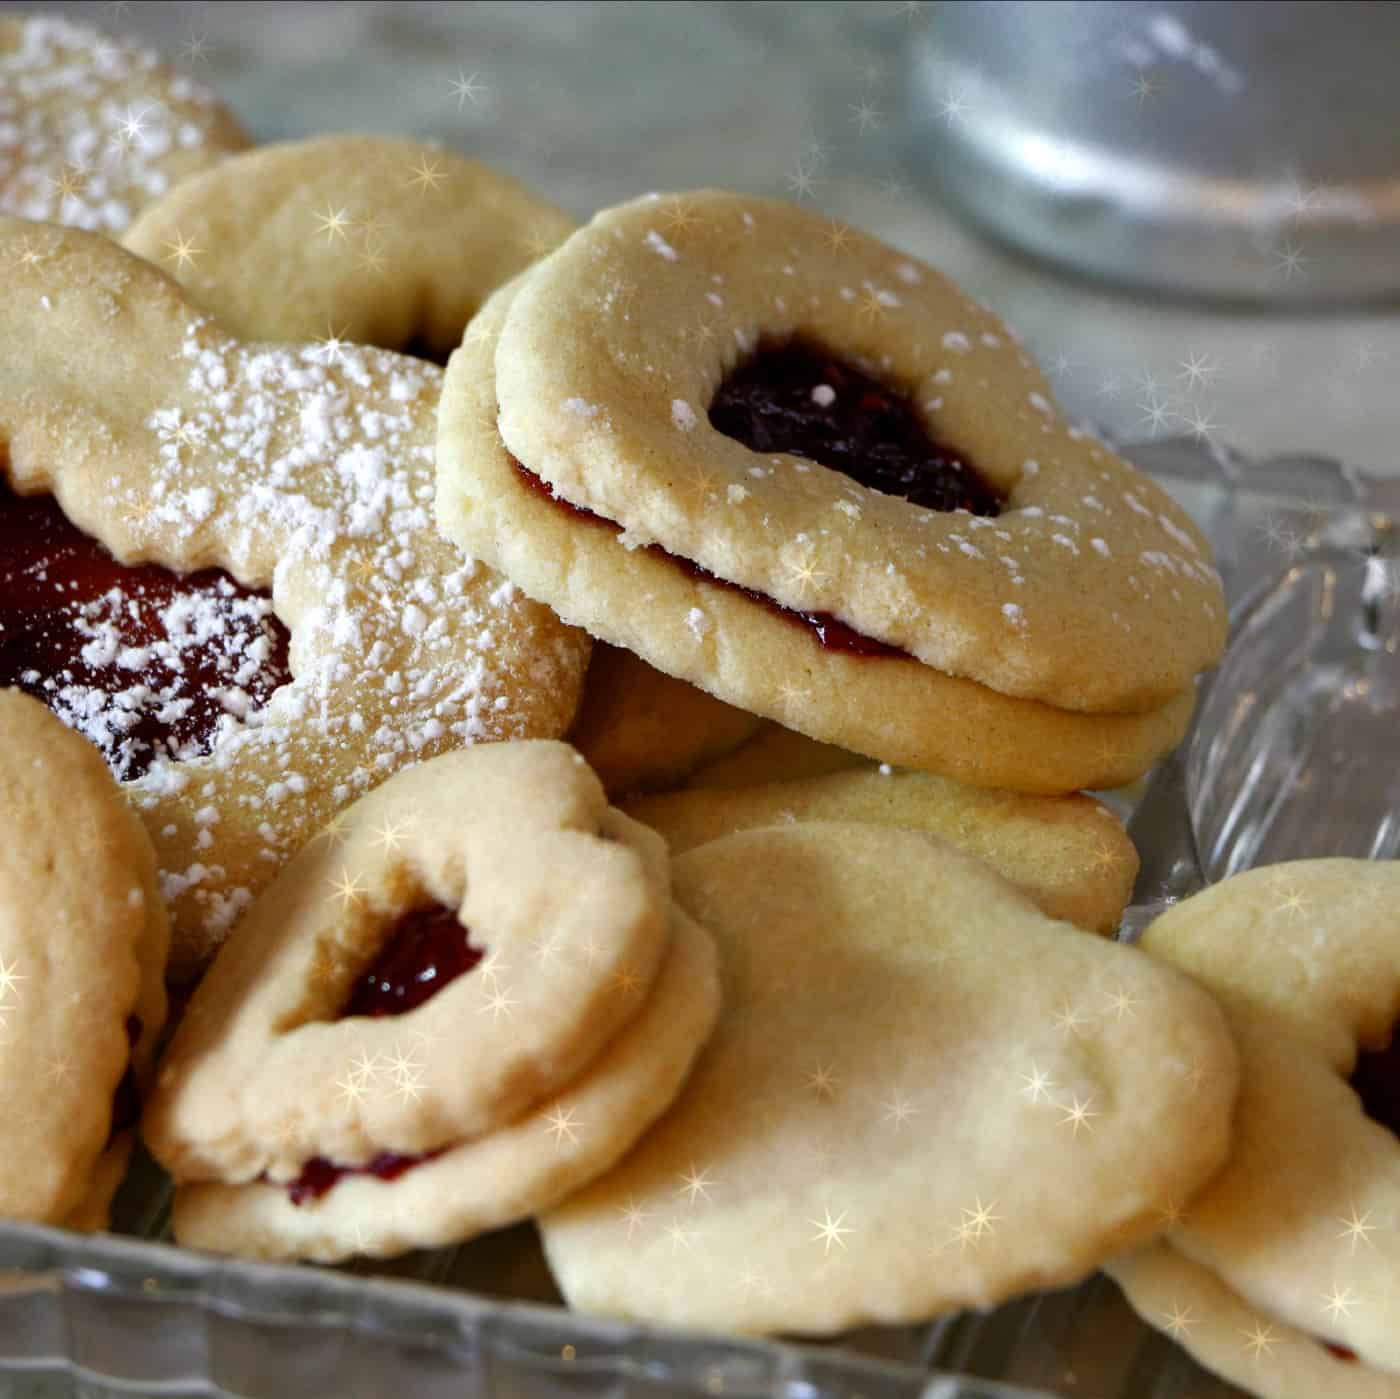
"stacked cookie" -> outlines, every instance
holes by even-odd
[[[182,1242],[256,1256],[334,1259],[452,1243],[535,1214],[608,1168],[671,1102],[714,1022],[719,997],[712,940],[671,902],[668,857],[663,839],[609,807],[600,783],[575,752],[561,743],[514,743],[471,748],[401,773],[345,812],[339,824],[290,863],[254,906],[199,987],[166,1055],[142,1124],[145,1140],[178,1182],[173,1225]]]

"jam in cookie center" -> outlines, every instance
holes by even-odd
[[[858,632],[829,613],[802,611],[788,608],[765,594],[721,578],[691,560],[671,554],[656,544],[646,546],[645,552],[678,568],[700,581],[736,592],[765,607],[788,622],[806,629],[824,649],[862,657],[880,657],[907,656],[902,650]],[[526,468],[513,456],[509,459],[522,484],[576,519],[620,532],[620,527],[614,522],[556,495],[544,480]]]
[[[181,575],[156,564],[123,566],[98,542],[71,525],[51,495],[17,497],[0,476],[0,686],[17,686],[42,702],[99,748],[119,781],[140,778],[159,757],[182,759],[208,752],[222,721],[241,718],[260,707],[290,677],[287,633],[264,594],[244,589],[218,568]]]
[[[310,1158],[296,1178],[286,1184],[291,1203],[296,1206],[322,1198],[342,1179],[351,1176],[369,1176],[385,1182],[393,1182],[411,1169],[442,1154],[441,1150],[417,1155],[404,1155],[383,1151],[361,1166],[341,1166],[321,1157]]]
[[[393,927],[377,958],[356,982],[342,1016],[382,1017],[403,1014],[421,1005],[456,978],[472,970],[482,960],[483,950],[473,945],[455,910],[442,905],[405,914]]]
[[[845,360],[799,338],[780,345],[762,346],[753,358],[737,367],[720,386],[708,410],[711,427],[756,452],[794,454],[839,472],[869,488],[935,511],[964,510],[976,515],[996,516],[1002,501],[962,454],[932,439],[905,392],[880,382]]]

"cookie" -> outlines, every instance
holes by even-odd
[[[481,163],[425,143],[361,135],[331,135],[264,146],[186,180],[133,224],[123,239],[126,248],[170,270],[198,303],[238,337],[262,340],[311,340],[329,335],[399,351],[412,346],[445,358],[488,293],[557,245],[574,229],[571,219],[511,178]],[[181,258],[177,250],[185,244],[196,250]]]
[[[575,716],[587,654],[587,639],[443,539],[432,525],[433,440],[440,371],[412,358],[355,346],[244,344],[198,313],[164,274],[104,239],[73,231],[0,220],[0,260],[9,266],[0,312],[0,445],[14,495],[0,500],[0,683],[20,683],[101,746],[149,828],[174,922],[173,973],[190,976],[282,864],[346,803],[405,765],[472,742],[563,734]]]
[[[686,788],[732,788],[801,780],[856,770],[868,770],[873,766],[868,759],[832,745],[821,743],[766,720],[751,738],[731,753],[697,769],[686,781]]]
[[[260,340],[338,338],[445,359],[488,294],[562,241],[575,227],[569,218],[497,170],[430,145],[380,137],[335,135],[262,147],[188,180],[150,209],[126,232],[124,246],[170,272],[199,304],[239,337]],[[615,793],[665,785],[742,740],[758,722],[629,656],[614,652],[594,661],[572,739]],[[182,258],[182,246],[200,250]]]
[[[1083,714],[1005,695],[976,682],[945,674],[908,656],[855,654],[816,643],[809,630],[736,590],[695,573],[582,510],[564,509],[537,477],[519,470],[496,430],[495,347],[517,293],[514,283],[492,296],[449,363],[439,418],[438,520],[447,535],[515,580],[531,596],[548,601],[564,619],[739,707],[810,735],[897,765],[930,770],[973,784],[1049,794],[1124,783],[1142,772],[1179,740],[1194,705],[1189,692],[1146,714]]]
[[[635,799],[623,805],[626,813],[664,835],[674,856],[740,830],[813,821],[860,823],[924,830],[992,866],[1048,916],[1108,936],[1115,931],[1130,898],[1139,863],[1136,850],[1117,819],[1101,804],[1085,796],[1049,798],[971,788],[930,775],[866,770],[737,789],[703,788]]]
[[[609,1166],[674,1096],[718,1009],[711,939],[670,907],[666,850],[658,837],[609,808],[601,784],[571,747],[538,742],[492,745],[451,754],[401,773],[348,810],[336,840],[317,840],[290,864],[251,910],[201,983],[163,1063],[142,1127],[151,1150],[181,1185],[173,1218],[181,1242],[263,1257],[343,1257],[354,1251],[381,1255],[453,1241],[528,1215]]]
[[[167,1011],[161,975],[169,928],[159,899],[151,844],[95,750],[31,699],[13,690],[0,690],[0,804],[6,813],[8,834],[0,849],[0,1108],[6,1124],[6,1170],[0,1174],[0,1217],[94,1229],[105,1225],[107,1207],[130,1150],[134,1112]]]
[[[1168,1246],[1203,1269],[1279,1334],[1311,1338],[1302,1349],[1334,1345],[1358,1357],[1352,1367],[1400,1389],[1400,1101],[1395,1047],[1386,1053],[1400,1009],[1400,954],[1394,932],[1400,863],[1325,858],[1257,869],[1222,882],[1170,909],[1147,928],[1141,946],[1153,956],[1186,972],[1221,1001],[1240,1049],[1242,1075],[1235,1147],[1226,1166],[1193,1203],[1169,1236]],[[1266,1394],[1286,1394],[1292,1378],[1268,1377],[1263,1358],[1251,1386]],[[1155,1303],[1136,1296],[1135,1270],[1124,1267],[1120,1277],[1131,1300],[1153,1320]],[[1214,1367],[1217,1349],[1207,1345],[1200,1358]],[[1277,1348],[1283,1370],[1291,1344]]]
[[[939,274],[867,236],[832,225],[793,205],[716,191],[643,199],[599,214],[524,281],[501,330],[495,361],[500,433],[510,453],[560,498],[616,524],[635,547],[652,545],[737,588],[755,610],[807,614],[810,644],[900,654],[1005,695],[1081,712],[1145,713],[1175,699],[1221,654],[1226,624],[1223,594],[1203,536],[1164,491],[1059,415],[1045,381],[1004,325]]]
[[[1105,1256],[1155,1232],[1166,1201],[1188,1197],[1224,1159],[1234,1090],[1234,1051],[1219,1011],[1202,991],[1134,950],[1048,920],[993,870],[920,832],[818,823],[730,835],[673,861],[674,896],[719,942],[724,1011],[676,1104],[616,1168],[539,1220],[547,1257],[566,1300],[585,1311],[717,1330],[830,1334],[864,1322],[904,1323],[1079,1279]]]
[[[612,793],[625,794],[666,786],[679,781],[706,763],[731,753],[758,731],[761,719],[714,699],[700,690],[652,668],[630,652],[599,643],[594,646],[580,709],[569,737]]]
[[[1346,1350],[1319,1344],[1316,1338],[1255,1309],[1208,1268],[1191,1261],[1167,1244],[1158,1244],[1114,1261],[1108,1269],[1143,1320],[1168,1334],[1210,1371],[1264,1399],[1400,1399],[1400,1377],[1361,1364]]]
[[[250,144],[238,123],[209,90],[162,63],[156,53],[56,16],[0,15],[0,215],[55,222],[116,236],[142,208],[164,195],[176,183]]]

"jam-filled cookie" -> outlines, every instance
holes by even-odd
[[[451,754],[401,773],[345,812],[337,840],[317,840],[286,867],[217,956],[165,1058],[142,1127],[150,1148],[180,1184],[173,1216],[177,1237],[186,1243],[263,1257],[333,1258],[447,1243],[530,1215],[608,1167],[674,1096],[716,1015],[718,992],[711,939],[671,906],[666,851],[660,838],[609,807],[602,786],[575,751],[562,744],[513,742]]]
[[[1193,707],[1189,665],[1172,671],[1173,694],[1113,693],[1124,704],[1157,702],[1142,713],[1091,713],[1023,697],[947,671],[855,628],[866,624],[795,593],[828,578],[848,534],[903,540],[887,579],[937,581],[952,607],[974,607],[996,585],[1026,599],[1010,605],[1024,628],[997,610],[996,633],[979,633],[972,617],[943,633],[976,639],[983,652],[1012,666],[1032,634],[1035,654],[1059,654],[1066,687],[1070,661],[1123,678],[1127,654],[1098,646],[1106,616],[1128,624],[1134,655],[1142,636],[1163,630],[1137,617],[1149,579],[1169,577],[1155,603],[1172,618],[1161,654],[1213,658],[1224,631],[1218,584],[1193,528],[1157,489],[1100,446],[1069,437],[1049,414],[1028,408],[1048,437],[1006,414],[1012,439],[1037,437],[1046,470],[1005,469],[1010,443],[995,452],[1013,510],[1000,519],[933,511],[858,484],[797,455],[758,455],[703,422],[726,357],[755,350],[776,309],[754,308],[749,259],[784,281],[765,256],[785,219],[813,243],[810,255],[822,263],[821,241],[803,214],[718,194],[696,202],[714,230],[773,222],[762,244],[731,239],[696,308],[670,304],[643,330],[643,285],[661,296],[676,267],[643,230],[662,216],[648,203],[605,214],[526,276],[492,296],[449,365],[439,417],[438,515],[444,531],[574,623],[743,709],[867,755],[982,785],[1048,794],[1128,782],[1178,741]],[[658,472],[673,493],[665,511],[685,543],[620,521],[613,502],[573,494],[522,446],[514,456],[498,429],[498,372],[523,354],[553,355],[536,322],[543,314],[534,289],[557,278],[562,258],[587,290],[589,322],[566,334],[587,343],[609,385],[538,405],[571,444],[620,445],[612,432],[672,393],[654,437],[626,449],[639,499],[661,500]],[[766,594],[738,564],[726,574],[697,542],[725,517],[750,521],[733,538],[766,558],[798,505],[812,516],[799,532],[813,561],[810,580]],[[709,313],[744,316],[739,332],[697,344],[690,321]],[[1062,561],[1110,564],[1092,542],[1101,543],[1128,575],[1097,578],[1093,586]],[[529,294],[536,335],[506,340],[518,299]],[[1080,530],[1064,497],[1072,483],[1094,501]],[[810,300],[794,282],[784,303],[795,318]],[[991,374],[975,362],[992,353],[981,341],[963,374]],[[994,324],[984,312],[966,309],[959,324]],[[592,342],[597,326],[621,337],[605,349]],[[1097,620],[1066,634],[1078,609]],[[1101,682],[1085,681],[1096,702],[1109,702]],[[1126,565],[1146,548],[1156,564]],[[932,344],[929,362],[957,356]],[[897,262],[930,282],[936,274]]]
[[[337,338],[444,360],[490,292],[562,242],[575,227],[570,219],[497,170],[427,144],[379,137],[334,135],[262,147],[183,182],[131,226],[122,242],[132,251],[167,268],[199,304],[236,335],[255,340]],[[577,723],[570,736],[613,792],[662,786],[745,739],[759,721],[649,666],[634,656],[609,648],[591,666]],[[170,252],[184,240],[201,251],[183,260]]]
[[[133,216],[179,181],[250,144],[236,121],[208,89],[163,64],[156,53],[56,16],[0,15],[0,214],[61,223],[114,236],[126,228]]]
[[[677,857],[672,865],[675,899],[718,939],[724,1004],[718,1027],[676,1103],[615,1169],[540,1219],[546,1254],[567,1301],[587,1311],[730,1331],[829,1334],[863,1322],[904,1323],[1077,1279],[1125,1244],[1156,1232],[1166,1202],[1187,1197],[1221,1162],[1228,1146],[1235,1055],[1220,1012],[1203,992],[1138,952],[1047,919],[990,868],[918,831],[814,823],[737,833]]]
[[[139,1101],[166,1014],[163,972],[169,934],[150,843],[97,752],[38,703],[15,690],[0,690],[0,808],[6,813],[6,839],[0,843],[0,1113],[5,1123],[5,1167],[0,1173],[0,1217],[100,1229],[130,1153]]]
[[[0,502],[0,683],[18,683],[99,744],[148,825],[174,921],[173,971],[188,976],[278,870],[341,807],[406,764],[476,741],[561,735],[573,719],[586,663],[587,640],[441,537],[432,524],[433,440],[440,370],[412,358],[354,346],[244,344],[198,313],[165,274],[102,238],[47,226],[0,220],[0,260],[11,261],[0,305],[0,466],[10,485]]]
[[[640,798],[624,803],[625,812],[664,835],[674,855],[740,830],[813,821],[860,823],[924,830],[987,862],[1026,894],[1046,915],[1101,934],[1113,934],[1130,898],[1139,863],[1136,850],[1120,823],[1107,808],[1087,796],[1043,797],[968,787],[928,774],[866,770],[732,789],[705,787]]]
[[[1336,1381],[1311,1393],[1400,1394],[1400,1047],[1392,1037],[1400,1012],[1400,944],[1395,931],[1400,872],[1398,863],[1326,859],[1256,869],[1223,882],[1179,904],[1152,923],[1142,938],[1144,950],[1190,975],[1220,1000],[1239,1046],[1242,1067],[1236,1142],[1227,1165],[1185,1212],[1163,1245],[1196,1266],[1187,1269],[1151,1256],[1113,1267],[1133,1305],[1153,1324],[1166,1327],[1207,1365],[1231,1375],[1214,1328],[1173,1325],[1160,1300],[1162,1285],[1177,1291],[1176,1306],[1198,1319],[1218,1291],[1233,1297],[1274,1340],[1245,1355],[1248,1387],[1270,1396],[1302,1395],[1301,1376],[1325,1374]],[[1190,1283],[1205,1274],[1200,1292]]]

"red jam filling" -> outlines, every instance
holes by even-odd
[[[255,710],[289,679],[288,636],[265,594],[244,589],[218,568],[182,575],[158,565],[125,566],[69,522],[51,495],[16,497],[0,475],[0,686],[17,686],[49,706],[61,719],[96,743],[119,780],[133,780],[147,771],[158,757],[188,758],[208,752],[221,722]]]
[[[405,1013],[426,1002],[446,985],[476,966],[483,956],[483,949],[473,946],[454,909],[438,906],[406,914],[397,922],[374,963],[357,980],[341,1016],[385,1017]]]
[[[396,1180],[413,1167],[433,1159],[443,1153],[439,1151],[415,1155],[401,1155],[390,1152],[379,1153],[362,1166],[340,1166],[320,1157],[313,1158],[304,1165],[299,1175],[286,1186],[292,1205],[298,1206],[326,1195],[341,1179],[351,1176],[367,1175],[386,1182]]]
[[[998,514],[1001,500],[959,452],[931,438],[905,392],[877,380],[850,363],[801,338],[783,344],[762,347],[752,359],[736,368],[719,388],[709,408],[709,422],[719,432],[762,454],[785,453],[802,457],[839,472],[869,488],[935,511],[962,510],[989,517]]]
[[[694,562],[669,553],[658,545],[648,545],[645,552],[668,562],[705,583],[735,591],[762,605],[785,620],[809,630],[824,649],[865,657],[906,656],[901,649],[861,634],[829,613],[800,611],[786,607],[765,594],[721,578]],[[510,460],[523,484],[574,517],[620,533],[620,528],[616,523],[555,495],[549,485],[512,456]]]
[[[1324,1341],[1318,1342],[1338,1360],[1351,1363],[1358,1360],[1357,1354],[1348,1348]]]
[[[1394,1035],[1389,1045],[1382,1051],[1360,1053],[1350,1083],[1360,1097],[1366,1114],[1400,1137],[1400,1035]]]

